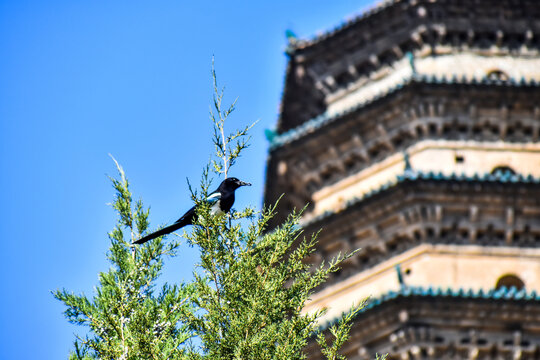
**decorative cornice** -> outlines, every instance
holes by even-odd
[[[471,299],[479,299],[499,301],[523,301],[540,302],[540,295],[536,290],[528,291],[525,288],[518,290],[514,287],[509,288],[503,287],[486,291],[482,289],[467,289],[461,287],[457,289],[436,287],[432,286],[427,287],[415,286],[402,286],[398,291],[390,291],[383,295],[369,300],[366,306],[359,313],[366,312],[385,303],[397,298],[421,297],[424,298],[448,298]],[[320,326],[318,330],[325,330],[338,322],[341,316],[330,319]]]
[[[341,23],[331,29],[327,31],[317,35],[310,39],[298,39],[294,45],[288,49],[292,53],[298,49],[303,49],[307,47],[312,46],[325,40],[330,38],[363,20],[368,18],[394,5],[394,4],[402,2],[401,0],[386,0],[378,3],[371,7],[369,7],[364,11],[358,15],[353,17],[352,18]]]
[[[412,84],[429,84],[452,85],[489,85],[501,87],[540,87],[540,80],[520,78],[522,79],[509,78],[508,81],[496,80],[485,77],[479,79],[475,77],[469,78],[463,76],[458,78],[458,75],[446,76],[425,75],[416,73],[404,79],[399,83],[359,103],[340,112],[330,115],[325,113],[307,121],[295,128],[269,138],[270,142],[270,151],[275,150],[285,145],[293,142],[308,134],[313,132],[345,116],[355,112],[406,87]]]
[[[540,184],[540,179],[531,175],[514,174],[510,172],[476,174],[470,175],[453,173],[446,175],[441,172],[426,172],[409,169],[398,175],[394,181],[390,181],[375,189],[368,192],[361,197],[354,197],[346,201],[344,208],[339,211],[342,212],[374,196],[402,183],[408,182],[412,182],[420,180],[437,181],[451,181],[472,182],[499,183],[503,184],[508,183]],[[322,221],[331,216],[336,214],[337,212],[329,210],[302,223],[303,228]]]
[[[442,21],[430,21],[426,7],[431,5],[436,1],[415,1],[393,0],[382,0],[373,5],[360,10],[337,25],[310,38],[303,39],[295,38],[295,43],[287,48],[289,55],[293,55],[295,52],[316,46],[324,42],[345,32],[352,27],[357,26],[374,16],[392,7],[398,6],[402,3],[402,13],[405,13],[413,7],[418,9],[414,16],[417,20],[419,24],[432,23],[438,24]]]

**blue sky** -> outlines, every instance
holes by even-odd
[[[259,120],[252,132],[252,146],[230,174],[255,184],[238,192],[237,206],[261,206],[267,148],[263,131],[275,125],[285,71],[285,29],[292,29],[299,37],[306,38],[342,23],[346,16],[357,14],[371,1],[250,1],[204,2],[168,1],[67,1],[0,0],[0,223],[2,295],[0,299],[0,359],[65,359],[72,346],[73,334],[82,330],[66,322],[62,314],[63,306],[50,295],[51,290],[63,288],[92,295],[98,272],[109,268],[104,256],[108,247],[107,233],[115,224],[115,214],[106,204],[112,200],[113,190],[106,176],[117,174],[109,152],[123,165],[131,182],[134,195],[150,206],[152,227],[175,220],[190,204],[185,177],[196,181],[212,150],[208,112],[212,94],[210,71],[213,54],[220,83],[226,86],[227,101],[240,98],[228,126],[232,129]],[[196,254],[195,250],[184,246],[181,255],[166,265],[165,278],[169,281],[189,279]]]

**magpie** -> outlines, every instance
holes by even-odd
[[[235,190],[242,186],[251,186],[251,184],[241,181],[234,177],[224,179],[217,189],[208,195],[207,202],[211,204],[211,213],[215,215],[216,214],[228,213],[234,204],[235,198]],[[172,224],[150,234],[144,236],[138,240],[135,241],[134,244],[142,244],[157,237],[173,232],[187,225],[191,225],[196,218],[196,206],[193,206],[180,218]]]

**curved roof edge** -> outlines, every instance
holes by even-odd
[[[515,287],[506,288],[504,286],[498,289],[491,289],[489,290],[465,288],[461,287],[456,289],[450,287],[446,288],[431,286],[427,287],[417,286],[403,286],[398,290],[388,292],[379,297],[368,300],[365,307],[360,310],[359,314],[363,313],[396,298],[420,297],[427,298],[452,298],[469,299],[506,300],[518,300],[540,302],[540,295],[536,290],[528,291],[524,288],[518,291]],[[340,316],[329,320],[320,326],[318,330],[325,330],[338,322],[342,316],[349,312],[345,312]]]
[[[408,169],[401,174],[397,176],[395,180],[387,182],[379,187],[368,192],[361,197],[353,197],[345,202],[345,207],[338,212],[342,212],[388,189],[408,181],[424,180],[439,181],[455,181],[470,182],[474,181],[488,183],[512,183],[535,184],[540,184],[540,179],[530,174],[529,175],[515,174],[510,172],[490,173],[469,175],[453,173],[447,176],[441,172],[435,172],[431,171],[427,172]],[[337,213],[337,211],[328,210],[300,225],[304,227],[310,226],[327,218]]]
[[[398,3],[404,2],[401,0],[383,0],[371,5],[369,5],[359,10],[357,14],[350,19],[346,20],[324,32],[311,38],[305,39],[298,39],[296,43],[291,47],[287,49],[292,52],[314,45],[323,41],[352,26],[363,20]]]
[[[344,116],[352,113],[360,109],[392,94],[413,83],[428,84],[441,84],[480,85],[490,85],[514,87],[528,86],[533,87],[540,87],[540,82],[533,79],[528,80],[524,78],[519,79],[511,78],[507,81],[495,80],[485,77],[479,79],[475,77],[469,78],[462,76],[455,75],[448,77],[444,75],[440,76],[432,75],[414,74],[396,85],[364,101],[335,114],[330,115],[322,114],[305,122],[296,128],[287,131],[281,134],[274,134],[270,138],[270,143],[269,150],[272,151],[287,144],[291,143],[312,132]]]

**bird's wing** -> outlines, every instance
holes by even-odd
[[[206,200],[210,205],[210,212],[213,216],[214,215],[222,213],[220,201],[223,195],[219,192],[214,192],[208,196]]]
[[[196,215],[196,206],[194,206],[188,210],[182,217],[177,220],[174,224],[179,224],[180,222],[183,226],[191,224],[194,219]],[[208,196],[206,200],[208,202],[212,205],[214,204],[221,198],[221,194],[218,192],[217,193],[213,193]]]
[[[192,223],[196,215],[196,206],[192,206],[181,218],[179,218],[176,222],[157,231],[153,233],[149,234],[134,242],[134,244],[142,244],[157,237],[168,234],[183,227]],[[212,207],[216,206],[221,198],[221,193],[218,191],[212,193],[208,196],[206,200]],[[214,212],[220,209],[215,209]]]
[[[177,220],[174,224],[183,224],[180,226],[183,226],[191,224],[196,214],[195,208],[196,210],[196,206],[194,206],[188,210],[182,217]]]
[[[208,196],[206,200],[206,201],[212,205],[214,204],[221,199],[221,193],[219,192],[214,192]]]

